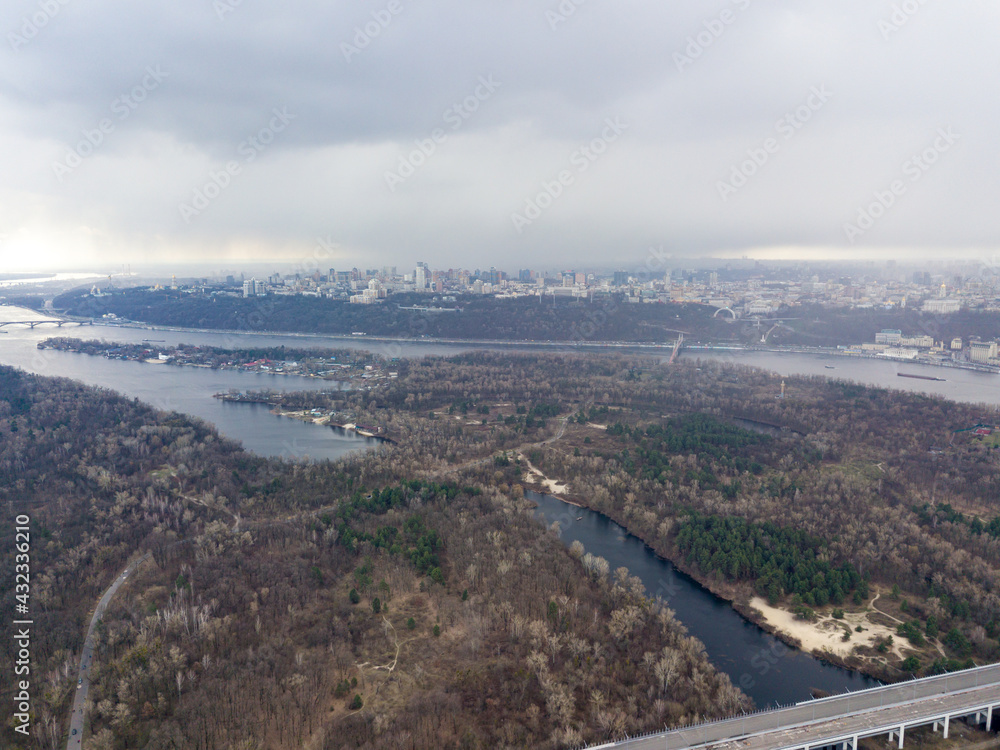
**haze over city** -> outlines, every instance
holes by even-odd
[[[618,258],[641,259],[651,245],[683,257],[870,259],[991,258],[997,235],[997,98],[995,29],[1000,12],[993,3],[839,2],[834,8],[741,0],[664,5],[648,2],[436,2],[297,3],[263,7],[232,0],[184,2],[164,6],[122,6],[117,3],[16,3],[5,9],[0,127],[6,144],[0,157],[0,256],[6,270],[105,270],[110,263],[155,266],[199,262],[229,269],[248,262],[296,263],[326,242],[335,267],[410,264],[419,257],[434,266],[614,266]]]

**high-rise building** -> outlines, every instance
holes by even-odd
[[[430,272],[426,263],[422,262],[417,262],[414,276],[415,286],[416,290],[423,290],[427,288],[430,277]]]
[[[629,276],[627,271],[622,270],[618,270],[614,272],[613,278],[613,282],[614,286],[624,286],[628,284],[628,280]]]

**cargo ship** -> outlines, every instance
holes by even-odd
[[[938,377],[915,374],[903,373],[897,373],[897,376],[925,380],[942,382],[946,382],[946,379]]]

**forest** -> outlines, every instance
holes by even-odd
[[[676,340],[679,331],[691,340],[758,345],[764,331],[751,319],[732,321],[727,316],[713,317],[716,307],[692,303],[631,304],[622,294],[599,295],[590,300],[522,298],[498,299],[491,296],[461,295],[447,307],[457,307],[460,312],[430,313],[402,308],[429,305],[427,294],[395,294],[380,305],[352,305],[344,301],[303,296],[223,297],[140,287],[106,291],[100,296],[90,296],[89,288],[70,291],[55,298],[55,308],[76,316],[95,317],[110,313],[125,319],[161,325],[246,331],[301,332],[349,335],[355,332],[404,338],[432,337],[506,341],[551,341],[555,342],[620,341],[667,344]],[[927,314],[914,307],[893,310],[835,308],[807,302],[778,310],[776,315],[784,323],[768,336],[768,345],[833,346],[873,342],[875,332],[886,328],[903,330],[907,335],[926,334],[943,341],[974,336],[992,340],[1000,322],[1000,313],[964,310],[950,315]]]
[[[35,696],[35,732],[28,746],[4,726],[4,747],[59,747],[64,737],[88,609],[129,560],[151,553],[118,594],[101,624],[89,703],[88,747],[199,748],[570,747],[747,708],[750,702],[707,661],[702,650],[661,602],[651,601],[628,571],[595,570],[535,520],[519,489],[501,481],[451,475],[433,478],[436,455],[459,461],[550,435],[554,424],[541,419],[466,431],[466,424],[406,411],[394,410],[393,418],[407,445],[383,447],[333,463],[293,464],[252,456],[196,419],[157,411],[108,391],[2,368],[0,372],[0,491],[7,507],[30,516],[35,537],[32,599],[38,626],[33,655],[41,689]],[[4,606],[13,606],[12,566],[2,580]],[[378,408],[367,394],[350,394],[357,410]],[[525,408],[541,418],[555,406]]]
[[[953,669],[1000,658],[999,451],[994,441],[957,429],[1000,422],[996,409],[815,377],[782,378],[754,368],[684,359],[671,364],[639,356],[472,353],[394,362],[400,376],[367,390],[284,394],[283,408],[337,408],[362,423],[386,425],[396,441],[334,462],[286,463],[249,454],[202,422],[70,382],[0,369],[0,493],[8,508],[31,515],[37,537],[34,588],[42,637],[35,656],[48,681],[31,747],[56,747],[65,722],[88,609],[124,564],[148,550],[153,555],[115,599],[102,625],[89,728],[96,748],[259,748],[573,747],[731,713],[749,705],[661,601],[648,599],[636,577],[558,539],[535,520],[523,490],[539,488],[525,464],[566,485],[568,497],[613,518],[746,613],[755,595],[807,617],[875,609],[897,619],[895,644],[858,645],[844,663],[890,680]],[[3,578],[4,606],[10,605],[11,580]]]
[[[781,398],[780,377],[752,368],[694,360],[668,364],[636,357],[469,354],[444,359],[428,358],[410,364],[406,378],[360,400],[357,408],[425,418],[428,424],[453,419],[459,406],[480,421],[479,434],[493,434],[496,450],[505,450],[524,428],[509,419],[534,403],[559,404],[566,427],[562,438],[537,444],[524,435],[525,455],[549,478],[567,483],[572,499],[613,518],[742,608],[758,593],[791,609],[885,608],[888,615],[943,634],[956,630],[955,649],[941,639],[912,654],[909,672],[934,672],[1000,656],[1000,597],[997,482],[998,449],[994,441],[955,430],[1000,422],[996,409],[816,377],[787,378],[785,398]],[[900,662],[860,647],[847,663],[887,680],[904,676]],[[524,483],[523,464],[471,464],[465,473],[485,481],[499,472],[509,484]],[[712,554],[689,556],[680,543],[702,524],[698,547]],[[740,549],[752,544],[755,554],[715,556],[719,548]],[[461,451],[451,448],[440,456],[459,463]],[[883,590],[887,593],[874,608],[869,599]]]

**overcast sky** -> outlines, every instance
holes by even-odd
[[[863,257],[935,258],[994,253],[1000,233],[1000,90],[1000,6],[987,0],[841,0],[825,4],[788,0],[639,1],[628,0],[368,0],[266,3],[250,0],[173,0],[165,4],[95,0],[10,0],[3,4],[0,61],[0,270],[107,268],[111,264],[215,263],[224,268],[267,259],[294,265],[315,257],[330,267],[412,266],[417,259],[438,267],[583,267],[641,260],[652,246],[678,256]]]

